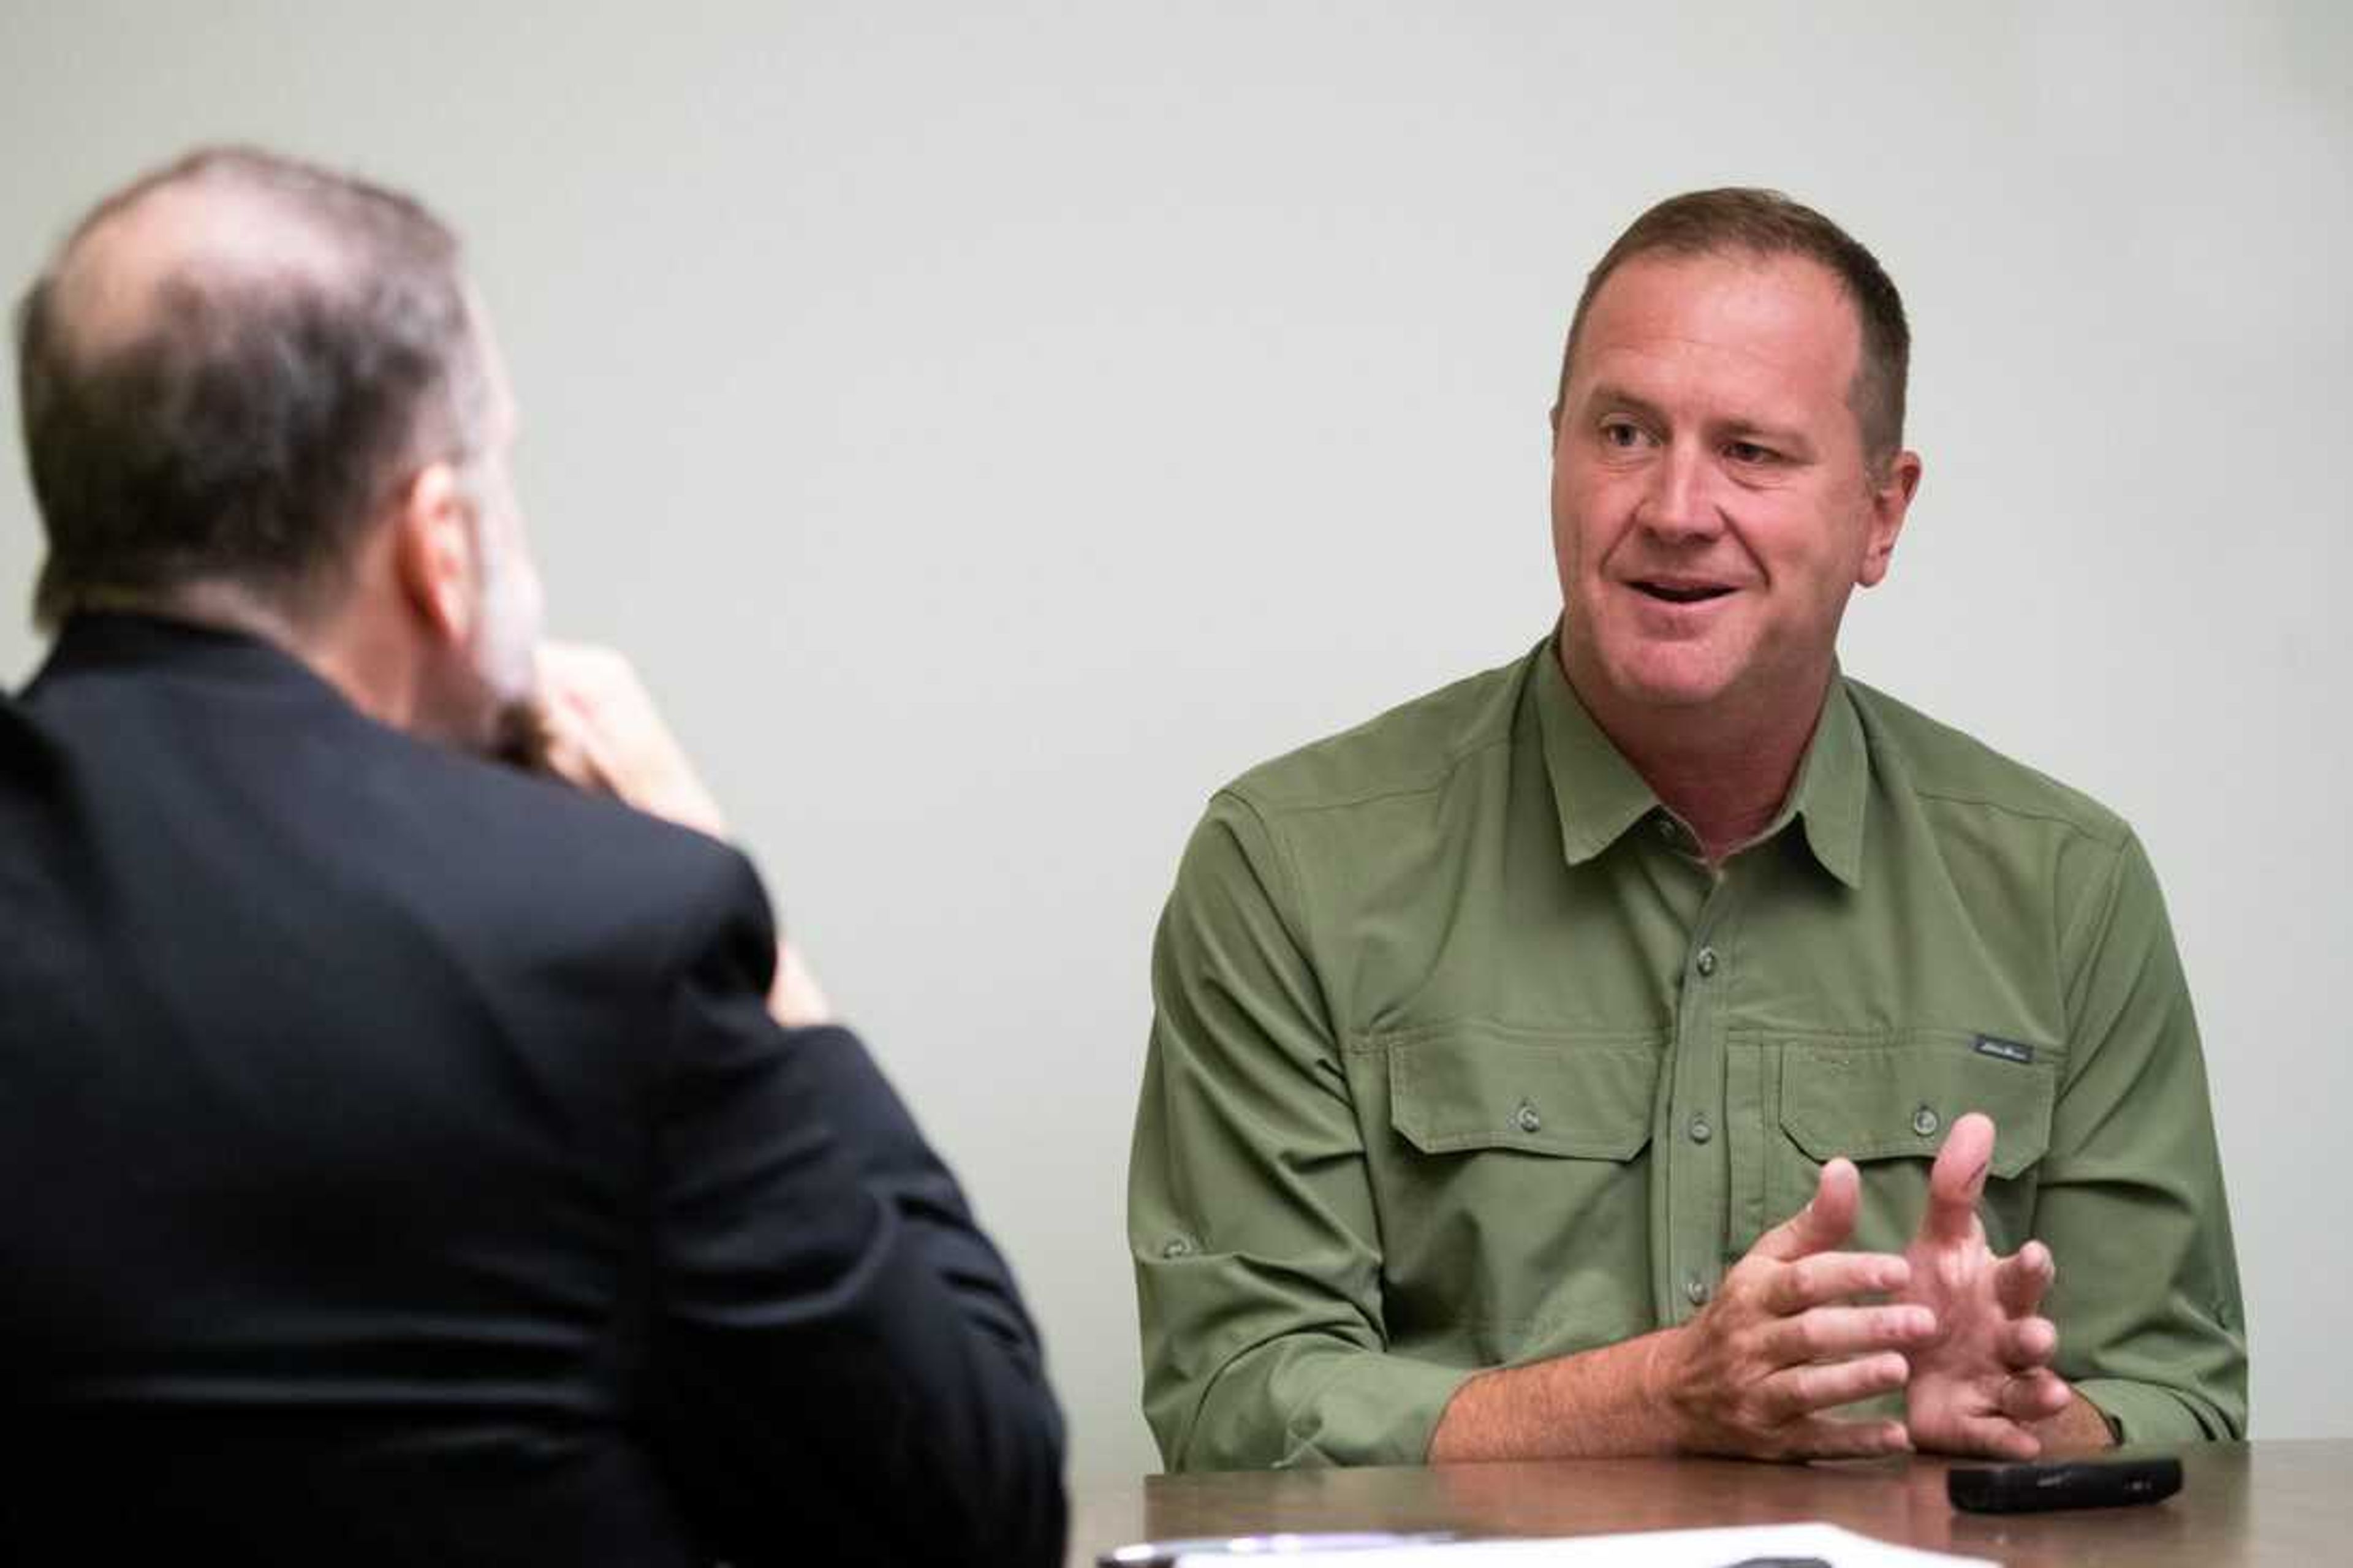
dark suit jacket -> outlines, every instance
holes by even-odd
[[[1033,1330],[1001,1260],[859,1042],[840,1028],[780,1032],[763,1011],[775,953],[770,915],[748,862],[721,844],[544,782],[420,744],[366,719],[298,662],[258,642],[148,619],[105,616],[74,622],[22,700],[0,706],[0,1556],[82,1560],[225,1544],[246,1561],[322,1563],[1053,1563],[1061,1548],[1060,1432]]]

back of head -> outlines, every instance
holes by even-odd
[[[1832,274],[1856,310],[1862,351],[1850,400],[1861,423],[1864,451],[1874,462],[1883,461],[1902,447],[1910,338],[1899,290],[1870,251],[1825,216],[1773,190],[1731,187],[1685,193],[1664,200],[1642,214],[1617,238],[1588,275],[1576,309],[1563,357],[1556,410],[1566,393],[1580,331],[1593,301],[1607,279],[1626,262],[1646,256],[1690,257],[1744,254],[1763,259],[1793,255],[1814,262]]]
[[[219,148],[194,153],[109,197],[79,225],[22,301],[18,318],[20,399],[28,466],[48,545],[34,612],[46,626],[79,608],[163,606],[195,584],[227,584],[297,622],[332,605],[356,539],[405,478],[429,460],[462,461],[478,445],[490,394],[455,235],[412,199],[281,155]]]

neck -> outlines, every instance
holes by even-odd
[[[136,611],[255,637],[298,659],[364,713],[393,728],[424,733],[425,695],[415,658],[401,645],[401,629],[394,616],[366,614],[359,595],[349,595],[332,611],[314,617],[292,615],[268,596],[232,580],[212,579],[182,583],[157,595],[90,604],[90,607]]]
[[[1697,835],[1704,858],[1714,865],[1760,836],[1787,801],[1818,723],[1831,675],[1827,664],[1815,680],[1794,684],[1791,700],[1762,703],[1729,699],[1697,708],[1661,709],[1624,700],[1599,679],[1582,679],[1563,649],[1563,673],[1598,726],[1660,799]]]

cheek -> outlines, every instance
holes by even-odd
[[[1778,594],[1794,605],[1802,605],[1809,620],[1834,616],[1854,588],[1863,563],[1862,539],[1845,518],[1826,517],[1818,510],[1793,508],[1778,512],[1754,513],[1744,539]]]
[[[1607,555],[1616,537],[1622,532],[1630,508],[1613,503],[1611,486],[1597,476],[1565,471],[1556,478],[1552,496],[1553,541],[1556,558],[1564,583],[1590,574]]]

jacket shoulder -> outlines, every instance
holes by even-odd
[[[764,890],[748,858],[732,845],[547,777],[452,753],[397,735],[391,742],[408,751],[407,784],[429,802],[444,847],[444,868],[480,864],[488,893],[497,889],[523,901],[542,919],[565,907],[641,910],[652,918],[686,924],[752,919],[763,924],[771,919]]]

